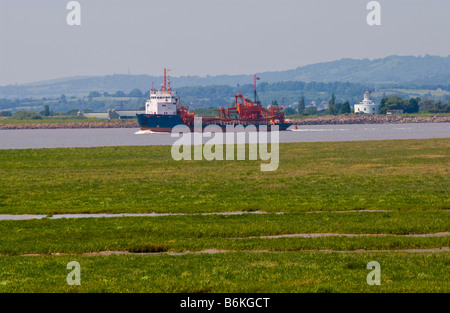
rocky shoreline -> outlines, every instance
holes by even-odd
[[[420,117],[422,116],[413,117],[397,115],[339,115],[337,116],[323,116],[300,119],[290,119],[294,124],[301,125],[354,124],[386,124],[391,123],[395,124],[412,123],[441,123],[450,122],[450,116],[438,116]],[[66,129],[89,128],[138,128],[139,126],[137,120],[107,120],[103,121],[70,122],[40,123],[28,123],[0,124],[0,130],[17,129]]]
[[[430,116],[426,117],[420,116],[413,117],[409,116],[393,115],[352,115],[323,116],[301,119],[290,119],[294,124],[301,125],[315,125],[338,124],[393,124],[416,123],[437,123],[450,122],[450,116]]]

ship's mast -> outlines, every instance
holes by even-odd
[[[164,69],[164,82],[163,89],[165,92],[166,88],[166,71],[167,71],[165,67]]]
[[[260,102],[257,95],[256,88],[256,80],[260,80],[260,78],[256,76],[256,73],[254,76],[254,82],[253,86],[254,92],[254,102],[256,103]]]
[[[170,93],[170,81],[168,82],[168,78],[167,72],[171,70],[169,69],[164,68],[164,81],[163,90],[164,92],[168,92]],[[169,86],[168,90],[167,88],[167,85]],[[169,83],[168,85],[167,83],[168,83]]]

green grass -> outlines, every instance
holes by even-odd
[[[0,245],[0,254],[5,255],[64,253],[79,253],[114,250],[138,252],[179,251],[198,251],[207,249],[250,250],[266,249],[276,251],[310,250],[315,249],[350,250],[363,249],[367,250],[382,249],[438,248],[450,246],[450,236],[438,237],[406,237],[397,235],[435,233],[448,231],[450,223],[450,212],[418,213],[328,213],[266,214],[249,214],[229,216],[223,215],[207,215],[143,217],[92,218],[50,220],[0,221],[0,231],[2,238]],[[261,236],[293,234],[305,234],[308,233],[367,234],[383,234],[383,236],[300,238],[249,238]]]
[[[448,253],[319,253],[284,252],[282,253],[236,253],[193,255],[119,255],[90,257],[84,256],[10,257],[0,257],[0,292],[162,292],[166,293],[179,292],[201,293],[210,292],[236,292],[245,293],[286,292],[290,293],[309,292],[450,292],[449,275],[450,258]],[[66,278],[70,271],[65,268],[69,261],[77,261],[80,265],[81,285],[68,286]],[[377,261],[380,265],[380,285],[367,285],[366,278],[370,271],[365,268],[369,261]]]
[[[441,210],[450,208],[450,157],[449,153],[450,139],[432,139],[426,140],[373,141],[332,143],[300,143],[280,144],[280,167],[274,172],[260,172],[260,161],[174,161],[171,157],[169,146],[83,148],[53,149],[0,150],[0,214],[48,214],[86,212],[90,213],[107,212],[123,213],[140,212],[213,212],[242,210],[246,211],[259,210],[273,212],[296,212],[322,210],[376,209],[409,211],[414,210]]]
[[[450,246],[450,236],[432,237],[410,237],[406,234],[425,234],[450,231],[450,154],[450,139],[280,144],[280,167],[275,172],[260,172],[260,161],[173,161],[170,155],[170,146],[0,150],[0,214],[114,213],[167,212],[192,214],[154,217],[128,217],[0,221],[0,292],[449,292],[450,252],[401,252],[406,249],[438,249]],[[263,236],[300,233],[383,234],[379,236],[300,238],[257,238]],[[381,264],[381,286],[368,286],[366,264],[374,260]],[[81,265],[81,286],[67,286],[68,261],[78,261]],[[216,215],[193,214],[206,212],[255,211],[273,212],[268,214]],[[203,251],[210,249],[229,251],[225,253],[174,255],[170,253]],[[83,254],[111,250],[135,253],[108,256]],[[388,212],[341,212],[361,209],[384,210]]]

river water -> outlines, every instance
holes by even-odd
[[[136,128],[93,128],[91,129],[35,129],[13,130],[0,130],[0,149],[58,148],[63,147],[86,147],[109,146],[135,146],[158,145],[171,145],[179,138],[171,137],[170,133],[160,133],[142,132]],[[362,124],[340,125],[306,125],[298,126],[298,129],[279,132],[279,142],[309,142],[342,141],[378,140],[395,139],[417,139],[440,138],[450,138],[450,123],[406,123],[402,124]],[[204,143],[210,138],[203,138]]]

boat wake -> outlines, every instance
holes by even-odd
[[[341,128],[338,129],[336,128],[331,129],[331,128],[329,129],[289,129],[289,131],[302,132],[326,132],[343,131],[348,131],[351,129]]]
[[[137,135],[145,135],[162,134],[171,134],[168,132],[156,132],[149,130],[140,130],[134,133]]]

